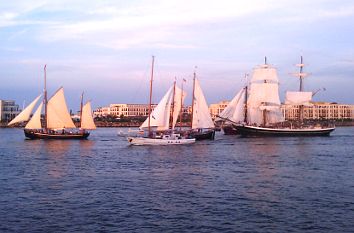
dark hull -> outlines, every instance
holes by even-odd
[[[90,134],[89,132],[79,133],[75,133],[71,134],[66,132],[67,133],[61,134],[53,134],[40,132],[36,132],[32,131],[24,130],[25,136],[26,138],[33,139],[58,139],[62,140],[67,139],[87,139],[87,138]]]
[[[285,136],[289,137],[294,136],[329,136],[332,131],[336,128],[317,128],[311,129],[307,128],[301,129],[283,129],[259,127],[247,126],[235,126],[239,134],[243,136],[254,136],[263,137],[268,136],[272,137],[281,136]]]
[[[223,130],[225,135],[237,135],[238,133],[236,128],[234,127],[236,126],[230,125],[226,125],[222,127]]]
[[[210,131],[200,132],[194,132],[191,134],[192,138],[195,138],[197,140],[214,140],[215,136],[215,131],[213,130],[208,130]]]

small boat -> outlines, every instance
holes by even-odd
[[[28,120],[24,130],[25,137],[31,139],[86,139],[90,134],[89,130],[97,129],[93,120],[90,100],[83,106],[83,95],[81,96],[80,115],[80,127],[76,128],[67,109],[63,87],[60,87],[51,98],[47,102],[46,77],[46,65],[44,71],[45,82],[43,102],[38,107],[30,120],[30,115],[42,95],[40,95],[16,117],[7,125],[11,125]],[[42,121],[41,116],[43,105],[45,110],[43,123]]]
[[[209,109],[202,90],[198,80],[196,77],[196,73],[194,72],[193,84],[192,105],[192,118],[190,136],[198,140],[205,140],[207,139],[214,140],[215,136],[215,126],[210,114]]]
[[[329,136],[336,128],[322,125],[308,125],[303,122],[303,106],[310,104],[313,94],[312,92],[303,92],[303,79],[306,75],[303,71],[304,66],[302,56],[301,59],[301,63],[296,66],[300,67],[300,72],[296,74],[300,79],[300,90],[296,92],[287,92],[285,104],[294,105],[299,105],[300,107],[298,124],[288,127],[283,127],[284,117],[280,108],[280,102],[278,90],[279,82],[276,69],[267,64],[267,60],[265,58],[265,64],[255,69],[251,80],[249,90],[246,86],[245,105],[245,123],[235,126],[237,132],[243,136]]]
[[[184,138],[179,134],[171,133],[173,134],[167,134],[163,135],[160,137],[154,137],[156,138],[150,137],[128,137],[128,142],[132,145],[175,145],[186,144],[190,144],[195,142],[195,138]]]
[[[152,69],[150,83],[149,113],[147,118],[140,127],[140,130],[144,130],[146,133],[143,135],[130,136],[126,138],[131,145],[175,145],[190,144],[195,142],[195,138],[190,138],[181,134],[174,133],[174,128],[177,121],[178,116],[182,108],[182,104],[185,96],[184,92],[176,86],[176,82],[174,82],[174,85],[169,89],[152,112],[152,87],[153,79],[154,61],[154,57],[152,57]],[[177,98],[179,96],[182,98]]]

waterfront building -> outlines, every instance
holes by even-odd
[[[229,101],[223,100],[218,103],[212,104],[209,105],[209,110],[213,120],[224,110],[229,103]]]
[[[94,116],[97,117],[102,117],[109,116],[118,117],[122,116],[127,117],[143,116],[147,116],[149,111],[149,105],[147,104],[110,104],[110,106],[108,107],[99,107],[98,109],[94,110]],[[155,106],[156,108],[156,104],[152,104],[152,108],[153,110]]]
[[[312,106],[304,106],[304,119],[311,120],[354,120],[354,105],[343,104],[324,102],[312,102]],[[295,120],[299,118],[299,105],[282,105],[282,112],[286,120]]]
[[[17,116],[20,112],[19,105],[14,102],[16,101],[10,100],[0,100],[0,122],[8,122],[10,121]]]

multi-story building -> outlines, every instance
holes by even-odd
[[[226,107],[229,103],[229,101],[223,100],[218,103],[214,104],[210,104],[209,106],[209,110],[213,120],[214,118],[215,120],[216,116],[220,115],[220,114]]]
[[[311,120],[337,120],[354,119],[354,105],[341,104],[324,102],[313,102],[311,106],[304,106],[304,119]],[[288,106],[290,105],[282,105],[282,110],[285,120],[294,120],[299,119],[299,110],[300,106],[296,105]]]
[[[0,100],[0,122],[8,122],[10,121],[19,114],[20,110],[19,109],[19,105],[15,104],[15,101],[11,100]]]
[[[108,107],[101,107],[95,110],[94,109],[94,114],[96,117],[109,116],[119,117],[122,116],[128,117],[139,116],[148,116],[149,106],[148,104],[110,104],[110,106]],[[152,109],[156,108],[156,104],[152,104]]]

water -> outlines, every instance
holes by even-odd
[[[295,138],[241,138],[216,134],[216,141],[204,141],[191,145],[183,145],[160,147],[130,147],[125,139],[116,136],[118,129],[97,129],[86,141],[60,141],[24,140],[22,129],[0,129],[0,232],[61,232],[65,231],[94,232],[354,232],[354,128],[338,128],[331,137]]]

